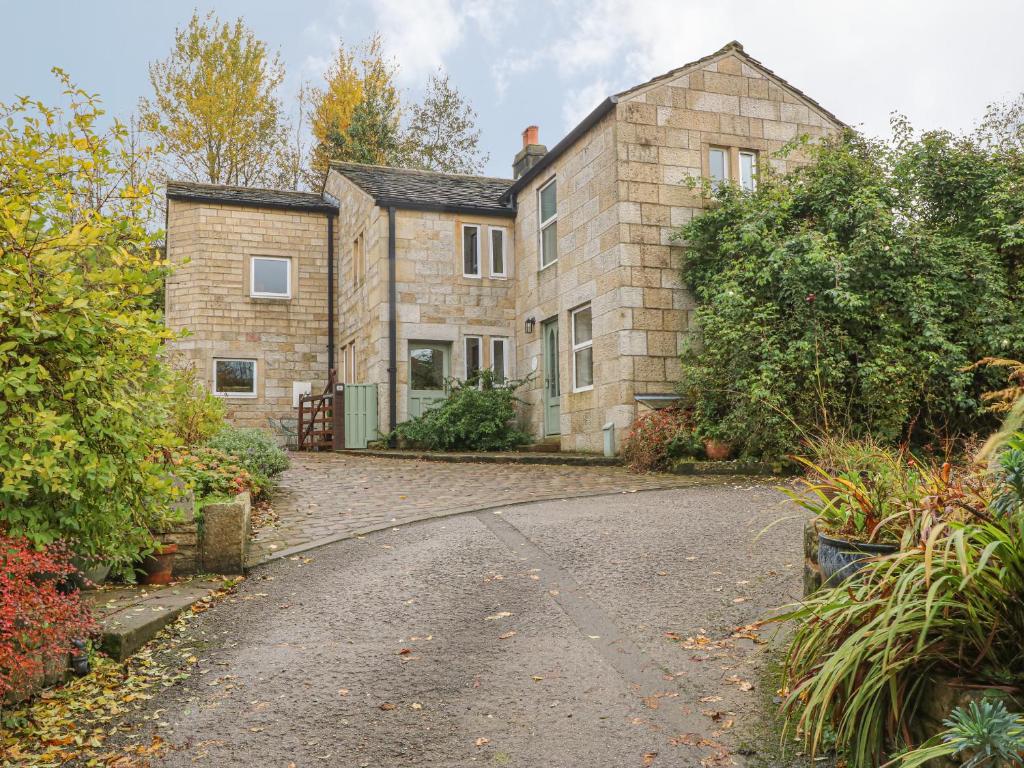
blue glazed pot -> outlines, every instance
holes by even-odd
[[[819,532],[818,563],[824,584],[828,587],[836,586],[857,572],[867,560],[898,552],[898,545],[892,544],[856,542],[833,538]]]

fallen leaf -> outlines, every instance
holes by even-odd
[[[400,655],[408,655],[412,653],[412,650],[408,648],[403,648],[397,653]]]
[[[513,614],[509,611],[503,611],[484,618],[487,621],[495,620],[508,617]]]
[[[698,700],[703,703],[708,703],[717,702],[722,700],[722,696],[716,695],[711,695],[703,697]]]
[[[420,710],[423,708],[421,703],[416,702],[411,703],[411,708],[415,710]]]
[[[747,601],[749,599],[745,597],[739,597],[732,600],[733,603],[736,604],[742,603]]]
[[[658,754],[657,752],[649,752],[644,754],[643,759],[643,766],[651,766]]]
[[[338,694],[343,697],[348,695],[350,690],[346,688],[343,688],[339,689]]]
[[[517,634],[515,630],[511,630],[503,634],[498,637],[499,640],[505,640],[510,638]]]
[[[385,702],[379,705],[379,709],[386,711],[391,711],[396,709],[396,705],[389,702]]]
[[[475,746],[482,747],[490,743],[489,739],[484,737],[480,737],[475,740]]]
[[[531,676],[531,677],[533,681],[538,682],[542,681],[544,679],[543,676],[535,675]]]

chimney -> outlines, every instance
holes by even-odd
[[[535,125],[530,125],[522,133],[523,146],[514,158],[513,167],[513,178],[518,179],[543,158],[547,151],[547,147],[539,143],[539,128]]]

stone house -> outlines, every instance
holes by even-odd
[[[323,388],[328,368],[337,368],[339,381],[378,384],[379,429],[383,432],[444,396],[443,380],[487,367],[504,377],[529,379],[521,391],[527,428],[540,440],[550,440],[566,451],[601,451],[603,425],[613,423],[620,439],[642,403],[671,394],[679,375],[678,355],[689,342],[693,300],[681,283],[682,248],[669,236],[707,205],[699,180],[754,187],[759,167],[769,165],[783,171],[803,161],[798,152],[782,157],[776,153],[799,135],[817,139],[844,126],[835,116],[745,53],[735,41],[715,53],[604,100],[550,150],[539,144],[537,127],[527,128],[509,180],[339,163],[330,165],[322,195],[184,184],[168,185],[168,252],[173,263],[185,262],[168,283],[167,316],[171,328],[189,328],[193,335],[175,344],[229,402],[233,418],[265,427],[268,419],[294,419],[293,391]]]

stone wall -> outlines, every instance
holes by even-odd
[[[543,437],[544,358],[541,322],[557,318],[559,335],[561,450],[599,452],[603,450],[602,424],[615,421],[619,437],[632,420],[631,359],[622,356],[629,350],[629,314],[639,298],[626,289],[620,246],[615,115],[609,114],[518,194],[515,225],[517,278],[516,328],[522,329],[528,317],[537,321],[533,334],[519,336],[517,350],[521,371],[535,373],[535,379],[522,396],[527,403],[531,432]],[[570,311],[587,303],[591,303],[593,328],[594,387],[588,391],[573,392]],[[557,262],[541,268],[539,249],[538,190],[553,178],[557,186]]]
[[[683,247],[670,239],[673,231],[699,214],[707,203],[700,188],[690,185],[710,176],[709,148],[725,148],[731,156],[731,179],[738,178],[737,156],[740,150],[756,151],[759,165],[769,164],[778,171],[786,171],[807,160],[797,152],[784,159],[776,155],[788,141],[804,134],[816,139],[841,127],[832,117],[735,52],[727,51],[699,65],[624,94],[616,107],[619,211],[622,264],[627,270],[629,333],[621,353],[632,357],[632,364],[624,363],[623,368],[632,370],[635,392],[671,392],[680,374],[678,355],[692,342],[698,342],[693,317],[695,302],[682,283]]]
[[[322,391],[327,377],[327,218],[320,213],[168,200],[168,256],[175,269],[168,278],[166,292],[166,323],[173,331],[187,330],[192,334],[169,344],[179,364],[192,363],[201,381],[212,390],[213,360],[218,357],[256,359],[257,372],[255,398],[225,397],[229,420],[238,425],[269,428],[272,420],[287,420],[294,431],[293,382],[309,382],[314,392]],[[254,256],[283,256],[291,259],[292,288],[290,300],[250,297],[250,259]]]
[[[517,375],[515,361],[514,236],[509,218],[401,209],[396,211],[397,421],[408,419],[409,343],[417,340],[450,344],[450,374],[462,379],[465,370],[464,337],[482,336],[484,366],[490,366],[490,338],[508,338],[511,376]],[[388,430],[388,211],[375,206],[372,199],[345,177],[332,169],[327,180],[327,193],[339,201],[341,212],[338,235],[341,263],[340,310],[341,344],[355,343],[357,367],[356,382],[378,383],[378,422],[382,433]],[[487,268],[488,242],[481,242],[482,277],[476,278],[463,276],[461,232],[462,224],[479,224],[483,238],[489,226],[506,228],[506,278],[491,278]],[[365,246],[365,277],[362,285],[355,285],[352,261],[361,232]]]

